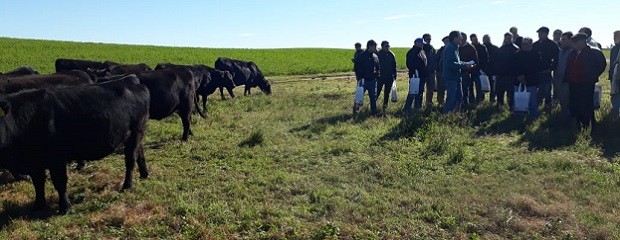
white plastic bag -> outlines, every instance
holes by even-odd
[[[398,98],[397,91],[396,82],[395,79],[392,85],[391,92],[391,101],[393,102],[397,102]]]
[[[485,92],[489,92],[491,89],[489,78],[481,69],[480,71],[481,75],[480,75],[481,91]]]
[[[415,74],[410,80],[409,91],[409,95],[415,95],[419,94],[420,86],[421,79],[419,78],[419,74],[417,70],[416,69]]]
[[[360,81],[360,85],[356,86],[356,90],[354,99],[354,103],[359,106],[363,105],[364,93],[364,79],[361,79]]]
[[[528,112],[529,108],[530,93],[528,92],[526,87],[524,84],[520,84],[518,88],[514,93],[514,103],[513,110],[516,112]]]
[[[593,101],[594,109],[596,109],[600,108],[600,106],[602,98],[602,86],[601,84],[597,82],[595,85],[594,92],[593,98],[594,97]]]

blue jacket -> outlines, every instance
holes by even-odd
[[[443,52],[442,61],[442,81],[461,81],[461,69],[465,68],[465,63],[460,60],[459,53],[459,47],[453,43],[449,43],[445,48]]]

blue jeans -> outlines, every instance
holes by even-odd
[[[473,91],[473,83],[471,74],[467,73],[462,73],[462,101],[465,105],[470,103],[470,102],[474,100]]]
[[[412,104],[414,105],[414,109],[417,110],[421,108],[422,102],[422,96],[424,92],[424,88],[426,83],[426,79],[422,78],[420,78],[420,83],[419,90],[418,94],[408,94],[403,110],[406,111],[410,110]]]
[[[538,107],[538,98],[537,94],[538,90],[538,87],[534,86],[532,87],[526,87],[526,91],[530,93],[530,97],[528,106],[529,110],[529,114],[531,118],[536,118],[539,116]],[[519,87],[515,85],[514,90],[514,92],[519,91]]]
[[[376,95],[377,81],[375,80],[365,80],[364,83],[364,90],[367,91],[370,99],[370,102],[371,114],[373,114],[377,113],[377,108],[376,101],[377,97]]]
[[[463,99],[463,90],[462,86],[461,81],[446,80],[445,82],[444,80],[444,84],[446,91],[446,100],[443,108],[443,112],[446,113],[454,111],[461,103]]]
[[[480,74],[481,73],[477,72],[473,74],[472,75],[472,82],[474,83],[475,89],[475,100],[476,102],[480,102],[484,100],[485,96],[485,93],[482,91],[481,86]]]
[[[541,104],[544,99],[545,103],[545,107],[551,107],[552,101],[551,91],[553,78],[550,72],[546,73],[541,73],[537,74],[537,78],[539,78],[540,85],[539,94],[540,102]]]

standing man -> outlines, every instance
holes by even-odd
[[[485,45],[481,44],[478,39],[476,34],[471,34],[470,37],[473,46],[475,47],[479,61],[477,66],[473,69],[476,70],[472,73],[473,83],[475,84],[476,96],[475,101],[479,102],[483,101],[485,97],[485,93],[481,90],[481,86],[480,75],[481,75],[480,70],[486,69],[488,64],[489,58],[489,54],[487,49]],[[484,72],[489,76],[488,73]]]
[[[423,39],[425,43],[423,49],[427,57],[428,61],[427,70],[429,75],[426,81],[426,105],[428,109],[433,106],[432,100],[434,91],[437,89],[436,73],[438,68],[437,66],[438,62],[438,58],[437,53],[435,49],[431,44],[431,35],[427,33],[423,35]]]
[[[361,43],[357,42],[356,42],[354,46],[355,47],[355,51],[352,59],[351,60],[354,64],[355,62],[355,60],[359,54],[360,54],[364,51],[361,48]]]
[[[540,84],[540,104],[544,98],[545,105],[544,110],[550,113],[552,108],[551,88],[552,80],[551,70],[552,71],[556,70],[559,53],[559,48],[557,44],[548,38],[549,28],[542,26],[537,31],[539,40],[533,44],[534,49],[540,56],[540,65],[538,68],[537,77]]]
[[[510,28],[509,31],[512,34],[513,38],[513,43],[519,47],[520,49],[521,42],[523,38],[518,33],[518,29],[514,26]]]
[[[395,59],[395,54],[390,50],[390,46],[388,41],[382,41],[381,46],[381,50],[377,54],[379,58],[380,64],[380,70],[381,74],[377,86],[377,98],[379,99],[381,95],[382,89],[384,86],[384,95],[382,108],[385,113],[388,105],[388,101],[390,96],[390,92],[393,84],[396,79],[397,75],[397,67]]]
[[[496,92],[496,87],[497,78],[496,69],[496,64],[499,52],[499,48],[491,43],[490,37],[487,33],[483,37],[483,44],[487,49],[489,57],[489,60],[486,66],[483,70],[489,77],[491,82],[490,97],[490,102],[493,103],[495,102]]]
[[[376,55],[376,51],[377,43],[373,40],[369,40],[367,43],[367,49],[357,56],[355,60],[354,67],[356,75],[358,79],[363,85],[365,91],[367,91],[370,99],[370,106],[372,115],[377,115],[376,98],[376,92],[377,81],[380,75],[380,65],[378,56]],[[358,109],[354,108],[354,113],[356,113]]]
[[[553,41],[559,46],[560,46],[561,36],[563,34],[562,30],[558,29],[556,29],[555,31],[554,29],[553,36]]]
[[[569,84],[569,97],[570,111],[573,116],[577,118],[579,128],[582,129],[595,123],[594,115],[593,96],[595,84],[600,76],[606,68],[606,60],[602,52],[598,49],[587,45],[588,36],[582,33],[578,33],[571,38],[573,50],[569,57],[567,73]]]
[[[579,30],[579,33],[582,33],[586,35],[587,37],[587,45],[591,47],[598,48],[600,51],[602,48],[601,44],[595,41],[592,37],[592,30],[588,27],[584,27]]]
[[[516,71],[516,54],[519,49],[513,42],[513,35],[509,32],[504,34],[504,38],[503,43],[499,50],[495,66],[497,77],[496,85],[497,99],[497,108],[500,109],[504,104],[504,95],[507,94],[507,102],[511,111],[513,107],[514,88],[513,85],[515,81]]]
[[[616,64],[620,64],[619,60],[620,44],[620,31],[615,31],[613,34],[614,44],[613,48],[611,50],[610,61],[609,78],[610,82],[613,78],[613,74],[614,68]],[[620,112],[620,93],[616,93],[611,95],[612,110],[611,113],[614,118],[617,118]]]
[[[404,107],[403,111],[408,112],[411,108],[412,103],[415,101],[414,106],[414,110],[420,110],[422,103],[422,95],[424,91],[425,82],[428,78],[428,59],[423,49],[425,43],[422,38],[418,38],[414,40],[414,45],[408,52],[406,58],[406,64],[409,71],[409,78],[411,79],[417,72],[420,79],[419,87],[419,91],[417,95],[412,94],[408,94]]]
[[[463,43],[463,38],[461,32],[457,31],[451,31],[448,37],[449,43],[445,48],[442,54],[442,80],[446,88],[447,93],[446,100],[443,110],[444,113],[447,113],[459,110],[461,102],[463,98],[461,83],[461,69],[471,69],[474,65],[466,63],[460,60],[459,46]]]
[[[558,102],[560,106],[560,115],[564,120],[568,120],[570,118],[569,103],[569,89],[566,72],[568,63],[569,56],[572,52],[572,44],[570,38],[574,35],[570,31],[562,34],[560,41],[560,49],[557,68],[554,72],[553,89],[555,98]]]
[[[443,53],[447,45],[450,44],[449,37],[447,36],[442,39],[443,44],[444,44],[437,52],[437,66],[436,83],[437,83],[436,87],[437,91],[437,100],[439,105],[443,107],[446,88],[444,82],[442,78],[443,62],[442,63],[443,57]]]
[[[471,68],[461,71],[462,76],[463,98],[463,105],[467,105],[475,101],[475,97],[473,89],[474,88],[473,84],[473,80],[472,76],[475,71],[475,68]],[[469,62],[473,61],[475,65],[479,63],[478,56],[476,50],[474,46],[467,42],[467,34],[461,33],[463,41],[459,48],[460,54],[460,58],[462,61]]]
[[[539,52],[535,51],[533,45],[533,41],[530,37],[525,37],[522,42],[522,47],[516,54],[517,81],[513,90],[517,91],[521,83],[526,86],[527,90],[530,94],[529,104],[528,105],[530,118],[533,120],[538,117],[538,105],[537,94],[540,78],[537,77],[538,69],[541,64],[541,58]]]

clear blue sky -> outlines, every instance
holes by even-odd
[[[537,38],[536,30],[541,26],[576,32],[581,26],[589,26],[593,31],[593,38],[605,46],[612,44],[613,30],[620,30],[620,0],[559,1],[511,0],[477,0],[462,1],[440,0],[349,1],[341,0],[273,0],[269,1],[219,0],[190,1],[186,0],[108,0],[104,1],[86,0],[75,1],[61,0],[2,0],[0,4],[0,36],[5,37],[154,45],[226,48],[274,48],[307,47],[351,48],[356,41],[364,43],[369,39],[390,41],[393,47],[411,47],[415,38],[430,32],[435,46],[440,45],[440,39],[452,30],[459,30],[480,35],[490,34],[493,42],[499,45],[503,34],[512,26],[518,27],[520,35]]]

